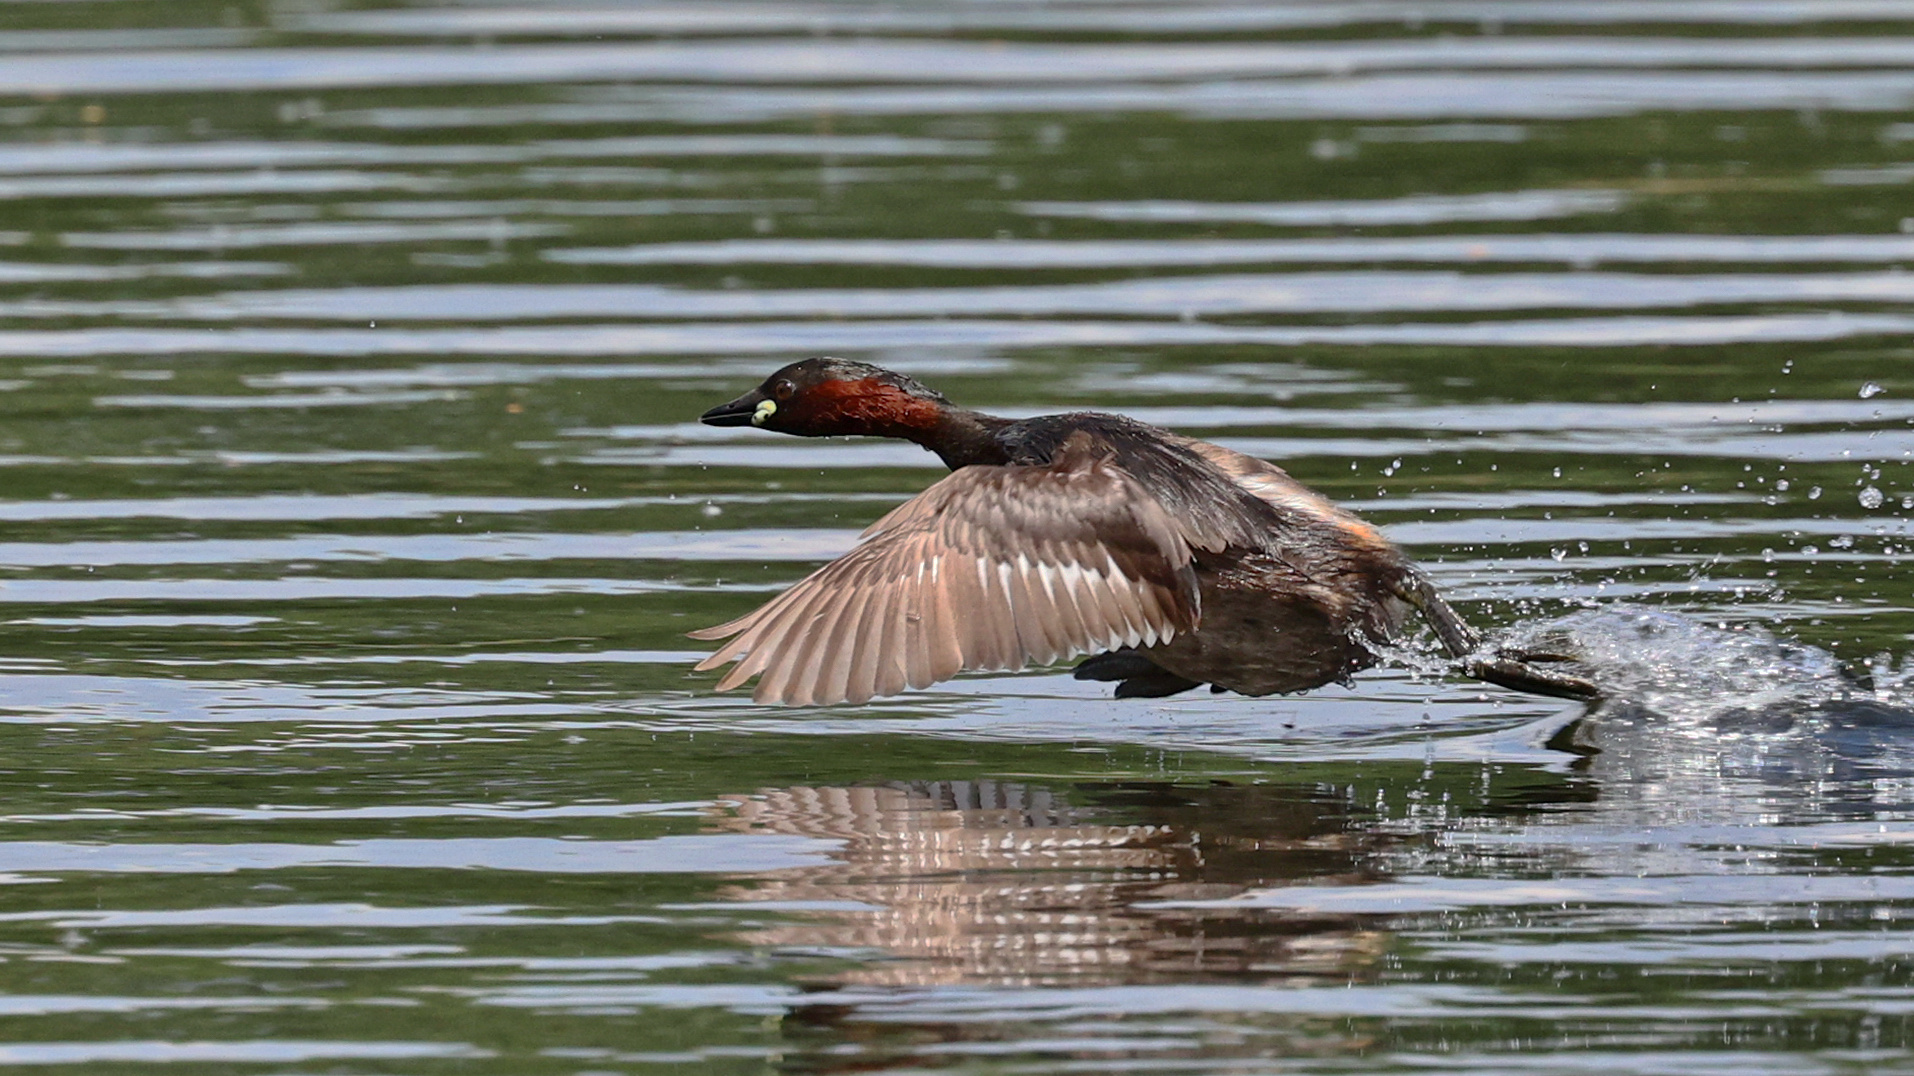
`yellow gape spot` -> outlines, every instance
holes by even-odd
[[[758,404],[751,418],[752,425],[761,427],[777,409],[777,405],[775,401],[767,399]]]

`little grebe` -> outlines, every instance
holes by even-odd
[[[907,439],[935,452],[954,473],[869,526],[856,547],[748,615],[690,636],[731,640],[696,667],[701,671],[736,661],[716,687],[726,691],[759,674],[756,700],[798,705],[859,702],[948,679],[961,671],[1015,669],[1087,653],[1076,678],[1118,682],[1117,697],[1161,697],[1202,685],[1253,695],[1300,691],[1347,678],[1378,660],[1374,648],[1397,637],[1411,609],[1420,612],[1467,675],[1522,690],[1571,698],[1591,698],[1593,685],[1503,656],[1475,656],[1480,640],[1398,548],[1370,526],[1264,461],[1120,416],[1086,411],[1013,421],[967,410],[902,374],[867,364],[822,356],[787,365],[752,391],[701,416],[709,426],[752,426],[804,436],[868,435]]]

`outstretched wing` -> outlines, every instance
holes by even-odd
[[[1157,643],[1194,628],[1201,615],[1190,550],[1169,513],[1126,474],[1081,443],[1068,446],[1047,466],[973,466],[960,469],[870,526],[859,545],[744,618],[689,634],[702,640],[735,637],[696,667],[703,671],[736,661],[717,686],[722,692],[760,674],[755,700],[796,705],[858,702],[941,681],[965,670],[1012,669],[1080,654]]]

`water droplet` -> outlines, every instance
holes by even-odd
[[[1778,479],[1775,483],[1775,489],[1781,492],[1785,492],[1790,489],[1791,483],[1786,479]]]
[[[1882,506],[1885,500],[1883,492],[1875,486],[1869,485],[1859,493],[1858,500],[1863,507],[1869,509],[1876,509]]]
[[[1869,399],[1886,391],[1882,385],[1877,382],[1871,380],[1864,383],[1861,387],[1858,394],[1860,399]]]
[[[1817,485],[1810,488],[1807,497],[1811,500],[1819,499],[1823,492],[1821,487]]]
[[[701,511],[702,515],[708,518],[715,517],[722,515],[723,511],[722,507],[716,504],[708,503],[702,506]]]
[[[1557,547],[1551,549],[1551,556],[1554,561],[1559,562],[1564,561],[1567,555],[1567,551],[1565,548]]]

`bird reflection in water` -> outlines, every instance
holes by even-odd
[[[881,951],[895,959],[863,963],[828,980],[837,985],[1114,985],[1235,976],[1337,978],[1365,975],[1384,948],[1385,935],[1352,918],[1150,907],[1151,902],[1228,897],[1253,887],[1319,880],[1356,885],[1372,877],[1368,862],[1387,838],[1351,829],[1347,802],[1332,793],[1294,787],[1130,785],[1073,786],[1068,801],[1046,786],[992,781],[938,781],[854,787],[787,787],[724,798],[713,812],[720,829],[832,838],[844,843],[832,864],[772,872],[734,885],[725,896],[738,901],[860,905],[858,910],[801,911],[746,936],[753,945],[792,949]]]

